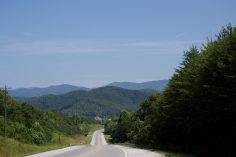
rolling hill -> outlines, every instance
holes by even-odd
[[[116,87],[106,86],[108,87],[103,87],[94,89],[89,91],[77,90],[79,91],[74,91],[61,95],[47,95],[39,97],[27,98],[17,98],[18,101],[25,101],[30,103],[34,106],[42,109],[48,111],[56,111],[61,112],[67,114],[75,114],[87,116],[105,116],[110,117],[119,115],[121,111],[127,110],[128,111],[132,111],[137,109],[141,101],[142,101],[155,92],[156,91],[150,90],[129,90]]]
[[[54,94],[54,95],[63,94],[73,91],[78,90],[89,90],[88,88],[84,87],[80,87],[64,84],[63,85],[59,85],[51,86],[44,88],[32,87],[34,88],[21,88],[9,90],[9,94],[13,97],[38,97],[43,95]]]
[[[163,90],[167,85],[169,81],[170,80],[159,80],[155,81],[151,81],[139,83],[127,82],[115,82],[107,85],[109,86],[113,86],[122,88],[127,89],[133,90],[150,89],[154,90],[159,91]]]

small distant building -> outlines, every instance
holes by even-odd
[[[102,124],[103,120],[101,117],[98,116],[95,116],[94,120],[95,119],[97,121],[101,122]]]

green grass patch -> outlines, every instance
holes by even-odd
[[[110,135],[104,135],[106,142],[110,144],[112,143],[112,139]]]
[[[85,145],[90,143],[92,138],[92,133],[96,130],[102,129],[103,127],[102,125],[96,124],[93,124],[89,125],[90,130],[88,136],[80,135],[67,136],[60,134],[60,135],[57,133],[53,133],[53,137],[50,143],[49,143],[42,145],[29,144],[23,143],[13,139],[7,138],[6,142],[6,146],[4,140],[4,139],[1,135],[0,138],[0,157],[5,157],[5,153],[6,153],[6,157],[22,157],[28,155],[51,150],[58,149],[75,145]]]
[[[46,144],[44,145],[40,145],[28,144],[17,141],[16,140],[7,138],[6,142],[7,144],[5,147],[4,139],[1,135],[0,138],[0,157],[5,157],[5,153],[6,153],[6,157],[21,157],[23,156],[32,154],[46,151],[56,149],[62,148],[74,145],[82,145],[90,143],[92,136],[90,135],[86,136],[82,135],[70,136],[64,136],[60,135],[60,139],[55,136],[51,143]]]

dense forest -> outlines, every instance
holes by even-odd
[[[81,91],[83,90],[73,91],[65,94],[59,95],[45,95],[40,97],[26,98],[17,98],[18,101],[24,102],[28,102],[35,107],[48,111],[54,111],[63,113],[67,115],[80,115],[93,117],[96,116],[104,116],[109,117],[118,116],[121,112],[126,110],[129,111],[133,111],[137,109],[140,102],[145,99],[152,94],[157,91],[151,90],[129,90],[110,86],[106,86],[108,87],[103,87],[94,89],[89,91]]]
[[[236,137],[236,28],[229,25],[226,27],[217,35],[215,40],[210,40],[200,48],[194,46],[184,53],[183,61],[176,70],[165,90],[157,94],[151,96],[142,103],[138,111],[132,112],[123,112],[118,119],[114,119],[106,123],[105,128],[105,132],[111,135],[113,142],[129,142],[153,148],[159,148],[190,153],[202,156],[220,156],[229,157],[236,156],[234,148]]]
[[[43,144],[47,143],[51,141],[53,136],[58,136],[60,139],[60,135],[66,135],[87,134],[89,130],[88,124],[97,123],[93,119],[89,118],[74,116],[66,116],[60,113],[49,112],[45,112],[41,110],[35,108],[27,103],[18,103],[10,97],[5,89],[0,89],[0,135],[4,136],[6,130],[6,136],[22,142],[24,143],[39,144]],[[7,117],[5,122],[5,108],[6,110],[6,117]]]

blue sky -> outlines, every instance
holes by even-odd
[[[200,45],[206,42],[207,37],[214,38],[221,28],[229,23],[235,26],[236,22],[235,10],[236,0],[199,0],[195,1],[183,0],[174,1],[168,0],[36,0],[10,0],[6,1],[0,0],[0,87],[6,85],[12,88],[23,87],[30,87],[35,86],[40,87],[58,84],[68,84],[91,87],[97,87],[115,81],[128,81],[139,82],[153,80],[166,79],[171,77],[175,69],[181,61],[183,51],[188,49],[192,45]]]

